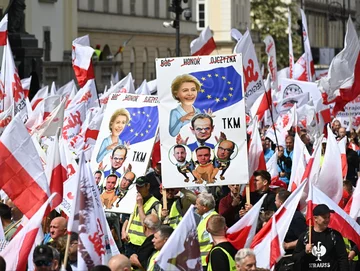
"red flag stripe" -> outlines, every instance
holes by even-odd
[[[0,186],[13,201],[14,203],[26,217],[30,218],[44,203],[48,198],[45,192],[29,174],[26,170],[18,161],[3,143],[0,140],[0,161],[3,161],[0,165]]]
[[[24,239],[21,247],[19,253],[18,262],[16,270],[26,270],[26,266],[28,261],[28,257],[31,250],[34,244],[37,233],[39,229],[40,228],[35,228],[27,233]]]
[[[50,193],[52,194],[56,192],[57,193],[58,193],[53,200],[52,205],[53,206],[55,207],[61,204],[63,196],[63,183],[66,181],[67,177],[67,173],[63,166],[62,166],[60,162],[52,171],[50,187]]]
[[[0,46],[3,46],[7,44],[7,41],[8,31],[0,31]]]
[[[210,38],[200,49],[193,54],[191,55],[193,56],[208,55],[212,53],[216,48],[216,46],[215,42],[213,38]]]

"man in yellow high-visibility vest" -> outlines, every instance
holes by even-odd
[[[207,263],[206,259],[212,247],[212,241],[210,240],[210,236],[206,229],[207,223],[210,217],[217,214],[215,210],[215,200],[212,194],[207,192],[203,192],[198,195],[196,202],[196,211],[200,216],[200,221],[197,227],[198,238],[200,247],[201,259],[202,266],[204,271],[208,270],[207,269]]]

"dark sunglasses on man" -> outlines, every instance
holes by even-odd
[[[35,265],[39,267],[42,266],[48,266],[46,267],[51,266],[52,262],[53,261],[46,261],[38,260],[40,261],[36,261],[35,264]]]

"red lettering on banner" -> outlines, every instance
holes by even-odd
[[[3,100],[7,95],[5,93],[5,87],[4,83],[0,80],[0,100]]]
[[[12,118],[11,116],[7,116],[5,119],[1,120],[0,121],[0,128],[4,128],[11,122]]]
[[[268,54],[273,46],[273,43],[272,42],[267,46],[266,51]]]
[[[303,126],[305,129],[307,126],[307,124],[306,119],[302,119],[301,121],[300,119],[300,122]]]
[[[272,78],[274,80],[276,77],[274,66],[273,64],[274,64],[273,60],[275,59],[271,56],[269,62],[269,67]]]
[[[244,81],[244,85],[245,93],[250,82],[255,81],[257,81],[259,76],[258,72],[255,72],[254,74],[254,61],[251,59],[248,60],[248,66],[245,68],[244,66],[244,75],[245,79]]]
[[[69,116],[64,119],[64,123],[67,123],[67,125],[64,125],[63,130],[63,136],[67,141],[68,137],[67,134],[67,130],[71,128],[75,128],[78,125],[82,125],[81,117],[81,113],[78,111],[76,111],[75,114],[71,113],[70,112],[70,116]]]
[[[282,117],[283,124],[283,128],[284,128],[288,125],[289,121],[289,117],[287,114]]]
[[[72,164],[68,164],[70,165],[67,165],[67,176],[68,178],[74,174],[75,174],[75,170]]]
[[[86,103],[92,96],[90,91],[91,90],[87,91],[77,103],[77,104],[81,104],[80,103],[85,101]]]
[[[91,235],[88,237],[90,242],[93,244],[95,252],[99,255],[97,256],[105,255],[105,251],[104,246],[102,243],[102,239],[101,239],[104,234],[99,235],[98,231],[97,233],[96,231],[92,237]]]

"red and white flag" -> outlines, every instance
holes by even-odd
[[[61,163],[60,153],[59,138],[60,130],[55,135],[54,140],[49,147],[47,155],[47,162],[45,171],[49,180],[50,194],[57,193],[54,199],[51,204],[51,209],[55,208],[62,202],[63,196],[63,189],[64,183],[67,178],[67,172]]]
[[[312,199],[310,196],[307,201],[310,202],[309,206],[313,206],[314,209],[318,204],[323,204],[328,205],[329,209],[334,210],[334,213],[331,213],[330,220],[328,227],[333,229],[339,231],[343,238],[347,238],[355,243],[360,248],[360,225],[342,209],[338,205],[319,189],[313,185],[312,189]],[[308,210],[308,214],[307,217],[312,217],[312,211]],[[310,182],[309,185],[312,185]],[[308,194],[311,196],[311,193]]]
[[[343,179],[342,175],[341,154],[335,136],[332,132],[329,124],[327,130],[327,143],[323,161],[319,175],[318,179],[313,181],[313,184],[317,187],[336,203],[339,203],[342,197],[343,191]]]
[[[195,221],[194,212],[194,207],[192,204],[177,227],[171,235],[161,250],[158,256],[155,261],[159,266],[162,270],[172,271],[187,270],[202,270],[200,255],[200,247],[196,230],[197,226]]]
[[[62,97],[66,97],[66,99],[75,88],[75,92],[77,92],[76,86],[74,80],[72,80],[70,81],[61,87],[57,90],[56,90],[55,94],[57,95],[61,95]]]
[[[248,170],[250,179],[249,181],[250,191],[255,191],[254,177],[253,176],[254,171],[259,170],[266,170],[266,164],[261,140],[258,127],[258,122],[256,118],[253,120],[252,131],[248,149],[248,160],[249,158]]]
[[[25,216],[29,218],[33,215],[48,198],[49,192],[49,188],[46,176],[38,154],[32,140],[21,119],[17,115],[7,127],[0,139],[0,173],[0,188],[4,190],[9,197]]]
[[[242,248],[249,248],[254,236],[255,236],[257,223],[262,205],[266,195],[263,195],[261,199],[239,220],[230,228],[227,230],[226,235],[227,240],[238,250]]]
[[[266,168],[269,173],[270,173],[271,177],[271,182],[275,181],[275,180],[279,179],[279,174],[277,161],[278,159],[278,152],[276,151],[271,157],[266,164]]]
[[[51,85],[50,91],[50,95],[56,95],[57,90],[54,80]]]
[[[83,102],[78,104],[74,104],[65,110],[64,117],[63,127],[62,132],[62,136],[65,140],[69,142],[69,140],[76,136],[80,131],[82,125],[85,120],[86,116],[86,107],[85,102]]]
[[[253,119],[256,115],[258,119],[258,120],[262,120],[267,110],[271,110],[272,106],[271,87],[270,79],[270,75],[269,74],[265,83],[266,87],[266,91],[259,96],[255,101],[251,107],[250,112]]]
[[[307,81],[311,82],[314,81],[315,75],[315,71],[313,59],[311,51],[310,43],[308,34],[307,23],[306,17],[304,11],[300,8],[302,20],[302,30],[304,46],[305,53],[306,69]]]
[[[352,195],[344,209],[346,213],[348,213],[350,217],[351,217],[356,220],[359,216],[360,218],[360,189],[359,180],[358,183],[354,190]]]
[[[347,160],[346,155],[346,150],[347,138],[346,136],[339,141],[338,142],[338,146],[341,154],[341,158],[342,174],[342,178],[345,179],[347,174],[348,168]]]
[[[197,39],[193,40],[190,44],[190,49],[192,57],[193,56],[205,55],[209,55],[216,49],[216,45],[213,36],[209,27],[208,25],[200,34],[200,35]]]
[[[277,103],[276,109],[279,114],[282,114],[288,111],[294,106],[296,107],[294,108],[298,108],[306,104],[309,100],[309,93],[305,92],[306,93],[303,93],[284,98]]]
[[[347,24],[347,32],[346,32],[344,48],[341,52],[334,57],[330,65],[327,76],[320,79],[318,83],[319,87],[323,94],[324,99],[324,103],[332,103],[336,98],[339,94],[340,87],[344,85],[344,82],[352,78],[354,72],[355,64],[357,60],[360,48],[358,36],[355,28],[351,18],[349,18]]]
[[[107,264],[110,258],[114,255],[119,254],[112,236],[109,230],[100,198],[99,192],[88,162],[87,165],[83,155],[80,159],[78,175],[79,173],[77,193],[74,197],[74,203],[76,202],[69,218],[68,227],[68,231],[70,232],[74,231],[79,233],[79,242],[77,262],[77,266],[78,270],[88,270],[97,265],[103,264]]]
[[[21,80],[22,87],[26,98],[27,97],[29,96],[30,88],[31,81],[32,77],[30,75],[30,77],[22,79]]]
[[[307,184],[307,179],[296,189],[280,207],[273,216],[274,219],[268,221],[265,225],[255,236],[250,246],[254,251],[257,261],[257,267],[268,268],[269,270],[271,263],[271,258],[274,265],[274,259],[279,259],[283,255],[284,251],[279,247],[271,247],[274,246],[279,246],[283,244],[285,237],[299,202],[306,184]],[[272,224],[276,221],[276,225]]]
[[[3,46],[7,44],[7,40],[8,26],[7,28],[8,22],[8,14],[5,14],[1,21],[0,22],[0,46]]]
[[[75,39],[72,43],[72,61],[74,72],[80,87],[83,87],[88,80],[95,78],[94,71],[92,63],[92,56],[94,52],[94,49],[90,47],[89,35],[87,35]]]
[[[277,71],[276,52],[275,43],[272,37],[273,36],[267,35],[264,40],[265,46],[265,51],[268,57],[268,60],[267,64],[269,73],[271,77],[272,85],[272,90],[273,88],[276,92],[277,91],[278,85]]]
[[[53,194],[44,202],[42,204],[27,223],[13,238],[10,242],[0,254],[6,261],[6,270],[12,270],[23,271],[27,270],[26,266],[28,262],[28,257],[32,252],[35,244],[35,240],[38,233],[41,229],[41,223],[49,204],[55,196],[55,194]]]
[[[47,85],[36,92],[35,96],[32,98],[31,103],[32,109],[35,110],[35,109],[39,103],[43,100],[48,97],[48,91],[49,87]]]
[[[86,83],[77,93],[68,106],[69,107],[70,107],[76,104],[85,103],[85,106],[86,110],[93,107],[99,107],[99,102],[97,94],[97,91],[94,79],[89,79]]]
[[[251,37],[250,32],[248,29],[236,45],[234,49],[234,53],[242,53],[243,60],[244,80],[244,89],[246,101],[246,108],[248,112],[251,107],[256,100],[261,94],[265,92],[265,87],[262,78],[262,74],[260,70],[254,46]]]

